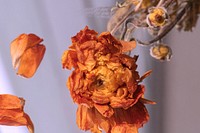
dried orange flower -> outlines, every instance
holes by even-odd
[[[25,102],[25,100],[9,94],[1,94],[0,97],[0,125],[13,126],[27,126],[28,129],[30,133],[34,133],[34,126],[30,118],[23,110]]]
[[[80,129],[85,130],[90,130],[94,133],[100,133],[101,129],[109,133],[119,133],[119,130],[123,132],[123,131],[135,133],[137,132],[138,128],[148,121],[149,117],[148,113],[142,101],[144,93],[144,86],[139,84],[149,73],[144,76],[140,78],[136,70],[137,66],[136,63],[138,56],[131,57],[123,53],[128,51],[135,47],[135,41],[129,43],[132,43],[128,45],[127,42],[121,41],[116,40],[109,32],[104,32],[98,36],[94,30],[90,30],[87,26],[86,28],[80,31],[76,36],[72,37],[72,45],[68,48],[70,49],[65,51],[62,57],[62,61],[63,67],[69,69],[74,68],[72,73],[68,80],[67,85],[70,91],[71,95],[75,103],[79,104],[77,114],[77,123]]]
[[[12,62],[14,69],[18,68],[17,74],[27,78],[29,78],[33,76],[37,69],[40,64],[41,60],[42,60],[46,49],[44,45],[40,44],[43,40],[34,34],[21,34],[21,35],[11,42],[10,50],[12,59]]]

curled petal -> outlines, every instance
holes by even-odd
[[[116,125],[125,123],[128,124],[132,124],[136,126],[138,128],[142,127],[144,123],[145,124],[148,121],[149,117],[148,111],[147,110],[143,104],[139,102],[138,101],[135,105],[125,110],[122,108],[118,108],[114,109],[114,114],[116,114],[112,116],[111,119],[112,120],[116,122]]]
[[[95,103],[104,104],[106,104],[110,102],[110,98],[108,97],[110,97],[114,94],[111,93],[106,95],[106,94],[99,92],[96,91],[95,94],[94,92],[91,98]]]
[[[147,71],[142,77],[141,76],[139,82],[141,82],[152,73],[152,70]]]
[[[12,95],[4,94],[5,95],[0,95],[0,109],[21,109],[24,105],[24,99],[20,98],[17,97]]]
[[[30,133],[34,133],[34,126],[30,118],[23,110],[24,106],[24,102],[26,102],[21,98],[19,98],[15,96],[7,94],[3,94],[1,95],[0,96],[0,125],[13,126],[27,126],[27,129],[28,127]]]
[[[94,106],[99,112],[100,113],[105,117],[109,118],[110,117],[114,114],[114,112],[112,108],[110,106],[106,105],[94,104]]]
[[[156,104],[156,102],[143,98],[140,98],[139,101],[144,104]]]
[[[76,52],[71,50],[68,51],[67,49],[63,54],[62,57],[61,62],[62,60],[62,66],[63,68],[72,69],[72,67],[77,67],[77,63],[76,65],[77,61],[78,61]]]
[[[133,50],[136,46],[136,41],[126,41],[120,40],[121,43],[123,47],[122,50],[123,53],[126,52]]]
[[[121,108],[126,109],[132,106],[136,101],[135,99],[127,99],[123,98],[121,99],[117,97],[111,97],[110,100],[110,106],[113,108]]]
[[[78,107],[76,115],[77,115],[76,121],[79,128],[83,130],[88,130],[90,129],[94,126],[95,122],[94,124],[91,116],[94,115],[90,113],[93,113],[89,111],[89,107],[88,109],[87,107],[83,105],[79,105],[79,107]]]
[[[73,44],[74,43],[80,43],[81,44],[87,41],[92,40],[96,40],[97,31],[96,33],[94,30],[90,30],[87,25],[83,30],[82,30],[75,36],[71,38]]]
[[[35,46],[30,48],[25,51],[21,58],[20,64],[18,70],[17,74],[18,74],[24,77],[29,78],[33,76],[34,75],[42,60],[46,49],[44,45],[37,45]]]
[[[43,41],[44,40],[33,34],[21,34],[21,35],[11,42],[10,49],[12,60],[13,67],[15,70],[18,66],[18,74],[27,78],[29,78],[33,76],[37,69],[44,55],[46,47],[43,45],[39,43]]]
[[[138,133],[138,128],[133,124],[120,124],[115,126],[114,126],[111,131],[111,133]]]

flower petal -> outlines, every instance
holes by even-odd
[[[3,94],[1,95],[0,96],[0,125],[13,126],[27,126],[27,129],[28,127],[30,133],[34,133],[34,126],[30,118],[23,110],[24,106],[24,102],[26,102],[21,98],[19,98],[15,96],[7,94]]]
[[[10,49],[12,60],[13,67],[15,68],[19,65],[20,57],[22,56],[26,49],[27,49],[36,45],[36,44],[40,44],[38,43],[42,42],[43,39],[42,39],[37,36],[33,34],[21,34],[21,35],[16,38],[16,39],[11,42]]]
[[[21,59],[17,74],[18,74],[24,77],[28,78],[32,77],[35,73],[42,60],[46,49],[44,45],[37,45],[33,47],[26,50],[22,56]]]
[[[100,113],[105,117],[109,118],[110,117],[114,114],[114,112],[112,108],[110,106],[106,105],[94,104],[94,106],[99,112]]]
[[[114,126],[111,131],[111,133],[138,133],[138,128],[133,124],[120,124],[115,126]]]
[[[126,52],[133,50],[136,46],[136,41],[126,41],[120,40],[121,43],[123,47],[122,50],[123,53]]]

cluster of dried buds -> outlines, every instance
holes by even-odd
[[[137,66],[136,63],[138,56],[131,57],[125,54],[128,51],[132,50],[136,45],[135,41],[126,42],[124,41],[120,41],[115,38],[108,32],[103,32],[98,37],[96,32],[85,27],[85,29],[81,30],[76,36],[72,37],[72,45],[64,53],[62,57],[62,62],[63,68],[70,69],[74,68],[72,73],[67,82],[67,85],[74,102],[78,104],[77,117],[77,124],[81,130],[90,130],[94,133],[101,133],[103,129],[107,133],[137,133],[139,128],[148,121],[149,117],[148,113],[144,105],[145,103],[152,104],[155,103],[144,98],[145,86],[139,83],[151,73],[151,71],[147,71],[141,78],[136,70]]]
[[[112,16],[109,21],[107,26],[107,30],[111,32],[112,35],[122,40],[130,41],[131,40],[137,40],[138,44],[147,45],[151,45],[150,52],[151,56],[157,59],[162,60],[169,60],[172,54],[170,47],[162,42],[163,37],[176,26],[180,30],[188,31],[192,31],[196,24],[198,17],[199,12],[200,13],[200,0],[125,0],[121,3],[118,3],[112,10]],[[138,28],[146,29],[152,37],[152,39],[148,41],[142,41],[134,37],[133,34]]]

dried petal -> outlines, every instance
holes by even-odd
[[[1,94],[0,97],[0,125],[15,126],[27,126],[27,129],[28,127],[30,133],[34,133],[34,126],[29,116],[23,111],[24,105],[24,99],[20,98],[17,97],[12,95],[6,94]]]
[[[123,47],[122,52],[127,52],[133,50],[136,46],[136,41],[126,41],[120,40],[121,43]]]
[[[12,60],[13,67],[15,70],[18,66],[18,72],[16,73],[27,78],[29,78],[33,76],[37,69],[41,61],[42,60],[46,49],[44,45],[43,45],[39,43],[43,41],[44,40],[33,34],[21,34],[21,35],[11,42],[10,49]]]
[[[37,45],[35,46],[30,48],[25,51],[21,58],[20,65],[19,65],[17,74],[18,74],[24,77],[29,78],[33,76],[36,71],[42,60],[46,49],[44,45]]]
[[[138,129],[135,125],[127,124],[121,124],[114,126],[111,131],[111,133],[138,133]]]

